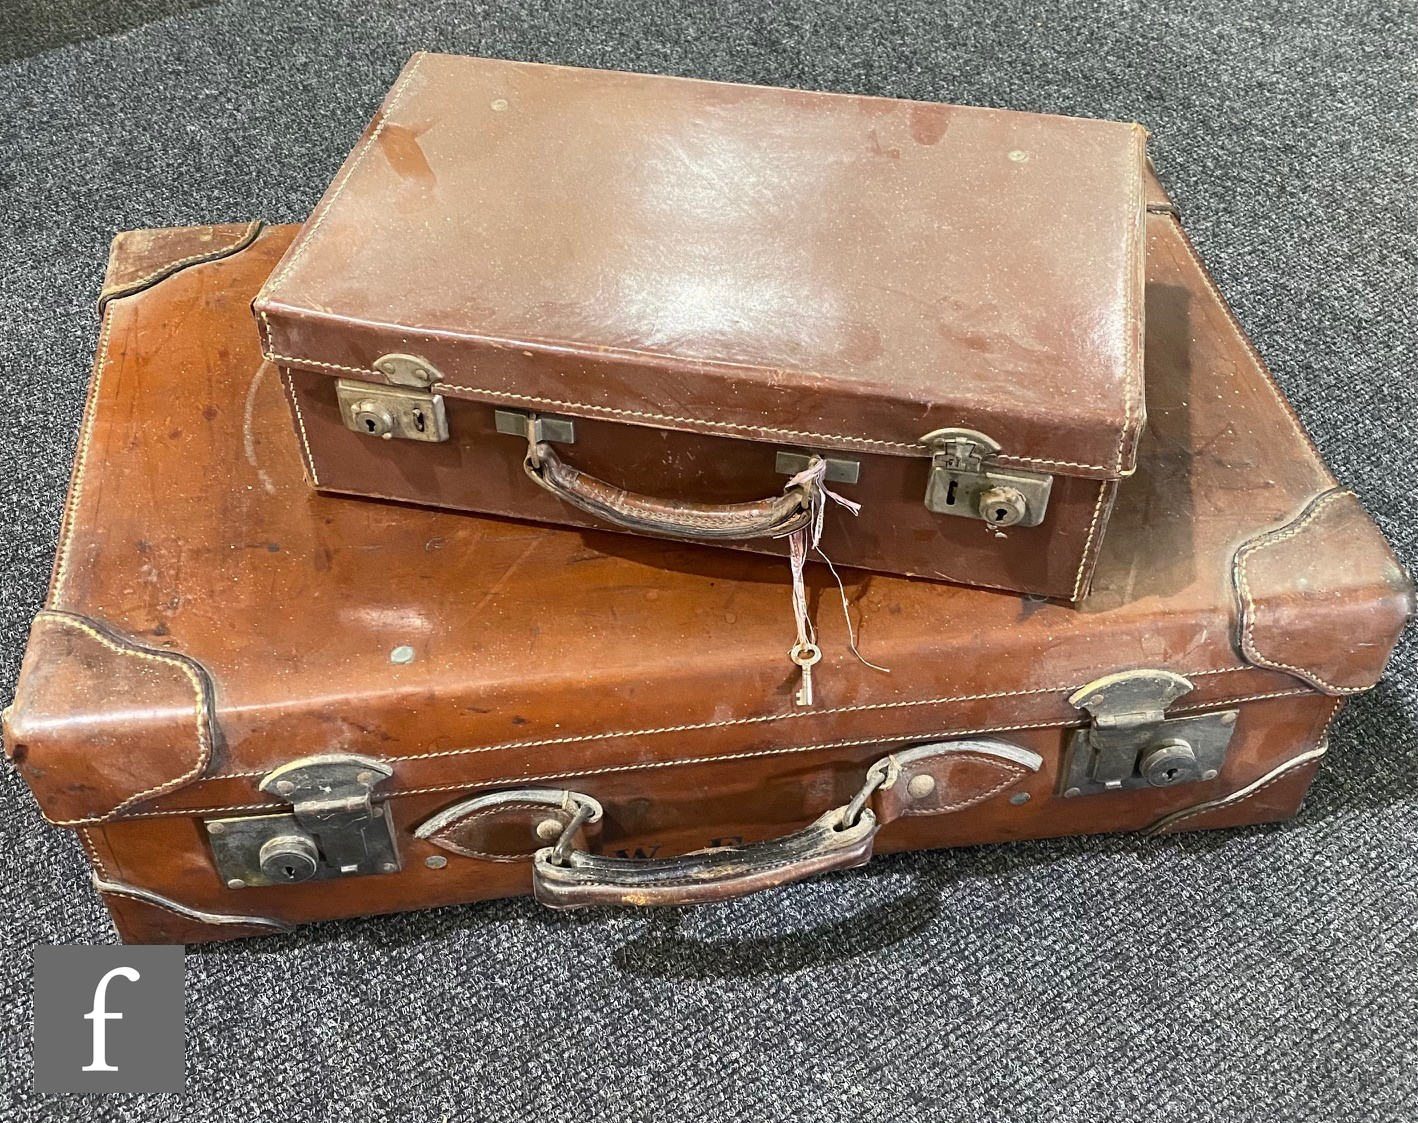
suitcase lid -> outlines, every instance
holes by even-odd
[[[51,820],[72,826],[121,818],[270,807],[257,783],[272,769],[320,752],[364,753],[389,765],[391,793],[459,792],[724,758],[754,769],[791,769],[794,753],[855,751],[868,762],[901,742],[1082,724],[1074,693],[1100,676],[1143,667],[1183,675],[1192,686],[1173,706],[1184,713],[1253,698],[1352,693],[1375,683],[1412,602],[1409,580],[1353,496],[1336,487],[1192,254],[1174,218],[1151,218],[1150,433],[1137,476],[1123,487],[1091,596],[1078,608],[1005,594],[860,573],[844,574],[863,651],[892,672],[871,671],[850,657],[826,567],[808,571],[824,648],[814,708],[794,707],[787,569],[778,559],[317,495],[306,487],[277,370],[261,364],[244,305],[294,235],[293,228],[222,227],[122,234],[115,244],[108,305],[47,607],[35,621],[5,733],[6,747]]]
[[[291,367],[384,383],[381,357],[413,354],[438,372],[443,394],[549,412],[818,448],[930,457],[925,435],[946,427],[979,431],[1000,445],[999,463],[1058,474],[1110,479],[1130,474],[1144,417],[1141,364],[1145,129],[1133,124],[422,53],[414,57],[255,303],[268,357]]]

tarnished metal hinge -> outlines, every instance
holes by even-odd
[[[1135,670],[1105,676],[1077,690],[1068,701],[1092,716],[1090,726],[1074,733],[1063,768],[1061,786],[1064,797],[1147,787],[1163,787],[1215,778],[1224,762],[1237,719],[1237,710],[1168,718],[1166,710],[1175,700],[1194,688],[1185,677],[1161,670]]]
[[[494,424],[497,432],[540,443],[544,442],[566,444],[572,444],[576,442],[574,421],[569,418],[504,409],[497,409],[494,414]]]
[[[1038,525],[1044,518],[1052,485],[1052,477],[1047,474],[1000,466],[992,462],[1001,450],[999,443],[979,432],[961,428],[945,428],[928,433],[920,440],[934,452],[924,502],[931,512],[978,519],[998,528]]]
[[[289,813],[209,820],[206,827],[220,877],[231,889],[399,871],[400,862],[387,803],[377,805],[371,800],[375,787],[392,775],[392,768],[378,761],[348,753],[306,757],[274,770],[261,780],[260,789],[289,801],[293,810]]]

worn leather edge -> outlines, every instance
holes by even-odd
[[[234,255],[254,243],[264,228],[264,221],[254,220],[249,223],[245,232],[234,242],[204,253],[177,260],[140,278],[120,285],[106,286],[101,292],[97,302],[97,313],[102,316],[108,304],[113,300],[136,294],[186,269]]]
[[[1140,833],[1146,837],[1152,837],[1170,832],[1180,823],[1190,818],[1239,803],[1255,795],[1300,767],[1322,758],[1328,751],[1329,744],[1327,734],[1322,736],[1316,747],[1289,759],[1250,783],[1225,796],[1199,803],[1170,813],[1143,829]]]
[[[294,926],[278,919],[260,916],[209,912],[189,906],[149,890],[103,879],[96,873],[91,876],[94,887],[100,894],[122,896],[166,910],[184,918],[211,925],[265,928],[284,933],[294,931]]]
[[[1249,577],[1249,563],[1256,554],[1300,536],[1332,502],[1348,498],[1362,512],[1356,496],[1345,488],[1335,486],[1313,496],[1299,513],[1282,525],[1260,533],[1246,540],[1234,552],[1231,565],[1232,588],[1237,609],[1235,643],[1240,654],[1254,665],[1286,673],[1329,695],[1343,696],[1362,692],[1372,688],[1380,676],[1391,652],[1387,652],[1372,676],[1361,683],[1346,685],[1330,682],[1313,669],[1295,665],[1270,656],[1259,649],[1254,632],[1259,601],[1252,593]],[[1410,578],[1408,594],[1410,617],[1413,611],[1413,592]]]
[[[695,433],[763,441],[786,440],[827,450],[929,458],[934,452],[922,442],[898,442],[858,436],[785,429],[698,417],[689,417],[517,393],[503,389],[470,386],[446,381],[439,383],[440,391],[485,404],[548,409],[569,415],[652,427],[661,426]],[[339,372],[379,385],[385,384],[384,375],[373,369],[283,354],[275,350],[267,308],[256,308],[263,358],[285,370],[316,374]],[[1062,475],[1111,481],[1134,475],[1134,466],[1102,465],[1000,453],[993,463]],[[526,347],[526,342],[495,340],[497,347]],[[596,352],[598,358],[614,357],[616,353],[607,350]]]
[[[210,675],[199,661],[182,653],[141,644],[104,623],[77,613],[46,608],[37,613],[32,628],[49,620],[81,632],[119,656],[128,656],[175,666],[187,679],[194,693],[194,742],[197,750],[195,762],[182,773],[129,796],[108,810],[74,819],[55,819],[48,814],[41,801],[40,814],[52,825],[76,827],[106,822],[120,817],[134,805],[170,793],[196,780],[211,762],[219,733],[212,716],[214,712],[214,686]],[[6,745],[8,750],[26,739],[15,731],[15,722],[23,720],[12,705],[5,713]]]
[[[1180,219],[1180,210],[1172,199],[1164,186],[1153,162],[1149,155],[1146,162],[1144,189],[1146,209],[1149,214],[1166,214]]]
[[[858,738],[735,753],[623,764],[594,768],[566,768],[546,773],[490,776],[427,787],[411,787],[388,792],[387,800],[444,792],[465,791],[484,788],[577,780],[584,777],[758,758],[898,742],[942,740],[1031,729],[1071,729],[1081,727],[1083,722],[1055,719],[1041,722],[930,730],[869,738]],[[149,818],[188,817],[230,812],[277,810],[287,805],[275,800],[266,802],[168,808],[124,814],[119,821]],[[1214,710],[1228,706],[1283,697],[1308,697],[1315,693],[1312,687],[1297,687],[1292,690],[1220,698],[1190,707],[1178,707],[1170,711],[1173,715]],[[203,779],[228,780],[261,773],[221,775]],[[388,764],[418,757],[383,757]]]
[[[1123,377],[1124,414],[1112,463],[1098,464],[1005,454],[996,457],[999,464],[1106,481],[1130,477],[1134,473],[1136,451],[1145,429],[1144,325],[1138,311],[1146,290],[1146,195],[1151,165],[1145,149],[1149,131],[1140,124],[1130,123],[1137,149],[1130,176],[1141,204],[1126,234],[1136,275],[1128,286],[1128,317],[1137,327],[1131,333]],[[276,350],[269,312],[316,317],[314,310],[282,302],[277,296],[337,202],[384,131],[429,52],[416,52],[408,61],[302,230],[286,251],[252,302],[264,359],[282,368],[318,373],[344,372],[381,385],[385,380],[379,371],[306,357],[281,354]],[[816,433],[620,409],[443,382],[441,388],[485,403],[529,405],[634,424],[666,423],[711,435],[748,435],[748,439],[810,441],[839,449],[929,458],[933,451],[920,442],[891,441],[851,435]],[[547,346],[548,340],[483,339],[498,347]],[[596,354],[629,359],[639,353],[602,348]],[[731,368],[742,364],[705,360],[705,367]]]

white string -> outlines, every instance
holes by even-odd
[[[852,652],[864,665],[886,673],[890,671],[865,659],[858,650],[844,585],[833,564],[820,545],[826,511],[829,499],[855,515],[859,514],[862,505],[845,498],[825,486],[826,460],[815,456],[807,467],[788,481],[785,491],[799,485],[806,491],[811,514],[807,523],[788,534],[789,558],[793,581],[792,598],[797,634],[797,650],[805,645],[816,643],[816,632],[808,613],[804,572],[808,553],[815,551],[827,565],[838,587]]]

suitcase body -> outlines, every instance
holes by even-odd
[[[812,491],[796,474],[821,459],[831,489],[862,507],[858,516],[831,505],[821,547],[838,564],[1074,599],[1085,594],[1119,480],[1131,473],[1143,421],[1142,342],[1144,131],[1138,125],[423,54],[414,59],[254,305],[267,356],[285,370],[310,479],[321,489],[538,520],[785,553],[784,535],[810,515]]]
[[[1284,819],[1295,811],[1326,748],[1326,729],[1345,696],[1372,686],[1412,605],[1411,583],[1353,496],[1335,485],[1158,196],[1149,224],[1149,427],[1136,475],[1122,492],[1091,595],[1079,606],[864,573],[845,576],[863,647],[890,675],[832,653],[820,664],[816,706],[794,707],[780,611],[789,578],[772,559],[618,535],[577,532],[320,495],[305,487],[279,372],[263,362],[244,307],[294,236],[291,228],[226,227],[122,234],[114,250],[100,345],[49,601],[34,624],[4,742],[50,821],[76,831],[122,937],[134,941],[198,941],[264,933],[303,922],[534,892],[550,905],[682,903],[731,896],[896,850],[1111,831],[1173,831]],[[824,573],[812,570],[812,594],[837,596]]]

